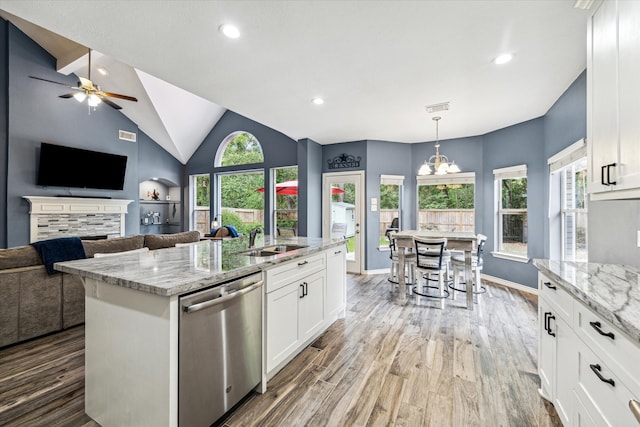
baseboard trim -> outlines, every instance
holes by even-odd
[[[481,276],[482,280],[486,280],[497,284],[503,286],[511,288],[518,290],[522,292],[538,295],[538,289],[527,286],[514,282],[504,279],[488,275],[483,273]]]
[[[367,270],[365,270],[363,274],[367,275],[384,274],[389,274],[390,270],[391,269],[387,268],[385,269]]]

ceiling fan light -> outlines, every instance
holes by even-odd
[[[77,101],[81,103],[82,102],[86,99],[87,95],[86,94],[82,92],[79,92],[73,95],[73,96]]]
[[[93,94],[90,94],[88,98],[88,102],[89,106],[93,107],[97,107],[102,101],[101,100],[97,95]]]

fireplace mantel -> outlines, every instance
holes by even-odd
[[[127,206],[134,200],[89,198],[30,196],[23,196],[30,204],[30,242],[38,241],[56,237],[85,236],[100,234],[125,236],[125,215],[127,211]]]

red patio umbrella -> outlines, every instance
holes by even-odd
[[[298,181],[293,179],[292,181],[288,181],[276,184],[276,194],[285,195],[298,195]],[[337,187],[332,187],[332,194],[340,194],[345,191]],[[256,191],[260,192],[264,192],[264,187],[257,189]]]

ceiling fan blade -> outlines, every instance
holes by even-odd
[[[64,94],[59,96],[60,98],[64,98],[66,99],[71,98],[76,94],[72,93],[67,93],[69,94]]]
[[[103,97],[101,98],[103,102],[113,108],[118,110],[122,109],[122,107],[107,99]]]
[[[64,83],[59,82],[42,78],[34,76],[28,76],[31,78],[47,82],[65,86],[74,89],[80,89],[80,88]]]
[[[87,90],[91,90],[95,89],[95,86],[93,84],[91,80],[81,77],[79,77],[81,85],[81,87],[87,89]]]
[[[115,98],[136,102],[138,101],[137,98],[130,96],[114,93],[101,91],[102,95],[110,97]]]

